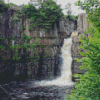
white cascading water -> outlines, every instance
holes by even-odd
[[[72,61],[71,52],[72,38],[72,37],[77,35],[77,32],[73,32],[70,38],[64,39],[64,43],[61,49],[61,52],[62,62],[63,60],[62,65],[61,72],[61,76],[53,80],[49,81],[43,80],[45,81],[36,82],[35,84],[39,85],[40,86],[49,86],[47,85],[51,86],[49,85],[62,86],[72,86],[75,84],[72,82],[72,78],[71,74],[72,76],[71,67]]]

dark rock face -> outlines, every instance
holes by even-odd
[[[0,36],[3,36],[1,37],[7,38],[13,36],[19,38],[17,37],[22,37],[20,36],[21,34],[22,28],[21,30],[22,26],[22,22],[21,21],[23,20],[19,19],[17,20],[19,21],[16,20],[17,12],[11,9],[7,9],[9,10],[0,15]]]
[[[60,75],[60,59],[62,58],[59,58],[60,54],[60,49],[63,44],[63,39],[69,37],[72,31],[76,30],[76,24],[74,21],[70,21],[63,18],[62,19],[60,22],[60,24],[58,28],[56,22],[53,28],[51,27],[49,31],[44,31],[46,30],[41,29],[38,27],[32,31],[30,33],[29,29],[30,23],[30,19],[20,17],[18,13],[19,10],[17,9],[11,8],[6,12],[5,12],[1,15],[0,16],[0,36],[5,37],[3,38],[13,37],[17,38],[17,41],[12,40],[12,47],[15,43],[19,43],[21,42],[21,38],[24,32],[25,32],[27,36],[31,36],[32,38],[33,39],[29,42],[32,44],[35,42],[36,38],[40,38],[39,39],[38,43],[41,45],[44,45],[44,47],[40,47],[34,48],[35,53],[33,55],[32,52],[34,51],[29,51],[31,56],[35,56],[34,57],[38,56],[40,57],[35,60],[37,61],[30,60],[29,62],[23,61],[22,61],[23,59],[17,63],[13,63],[15,69],[14,71],[14,75],[13,79],[20,80],[21,80],[26,77],[28,77],[28,79],[35,79],[33,80],[40,79],[52,79],[59,75]],[[7,57],[11,55],[12,54],[8,52]],[[23,31],[23,27],[26,27],[25,31],[24,29]],[[5,41],[6,43],[4,44],[7,44],[9,42]]]

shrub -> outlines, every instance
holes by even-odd
[[[70,15],[65,15],[66,19],[69,19],[71,21],[77,21],[78,20],[78,16]]]
[[[38,17],[39,26],[48,30],[52,25],[54,25],[55,22],[59,22],[63,15],[62,12],[62,10],[59,5],[58,5],[52,0],[48,0],[46,1],[42,3],[41,2],[41,7],[38,11],[38,13],[39,19]]]
[[[99,96],[100,92],[100,19],[99,21],[100,15],[99,10],[100,8],[98,4],[99,4],[98,0],[92,0],[94,1],[88,0],[87,0],[83,3],[79,0],[77,3],[77,5],[79,5],[84,9],[85,9],[88,14],[88,19],[91,24],[91,27],[87,29],[87,31],[83,34],[86,35],[82,37],[81,36],[79,40],[81,41],[81,45],[80,45],[79,49],[83,49],[83,52],[80,52],[81,56],[83,56],[81,60],[77,59],[78,61],[82,62],[82,66],[80,66],[80,70],[81,69],[87,70],[86,71],[84,75],[79,75],[77,74],[73,76],[78,77],[79,77],[79,82],[76,82],[75,87],[72,91],[72,93],[65,98],[68,100],[100,100],[100,94]]]
[[[23,10],[27,18],[31,18],[31,17],[35,19],[37,16],[37,11],[35,7],[31,4],[23,6]]]
[[[50,29],[51,26],[54,25],[55,22],[59,22],[62,16],[63,16],[62,11],[62,10],[59,5],[58,5],[52,0],[46,0],[46,1],[42,3],[41,1],[40,3],[38,4],[42,6],[38,9],[35,9],[35,8],[32,4],[26,5],[23,7],[23,10],[27,18],[30,18],[30,23],[33,28],[39,26],[40,28],[44,28],[46,30]]]

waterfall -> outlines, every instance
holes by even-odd
[[[45,80],[34,83],[38,86],[48,86],[52,85],[57,86],[72,86],[75,84],[72,82],[72,78],[71,74],[72,76],[71,67],[72,61],[71,52],[72,38],[73,37],[78,35],[77,32],[73,32],[70,38],[64,39],[64,43],[61,49],[61,56],[62,60],[61,71],[61,76],[55,79],[50,81],[47,81]]]

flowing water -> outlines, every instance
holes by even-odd
[[[72,38],[67,38],[69,39],[64,39],[64,43],[61,49],[61,55],[62,61],[61,72],[61,76],[55,79],[50,81],[46,81],[46,80],[34,83],[35,85],[40,86],[48,86],[52,85],[59,86],[71,86],[75,84],[72,82],[72,77],[71,79],[72,75],[71,77],[72,74],[71,69],[71,65],[72,61],[71,52]]]

